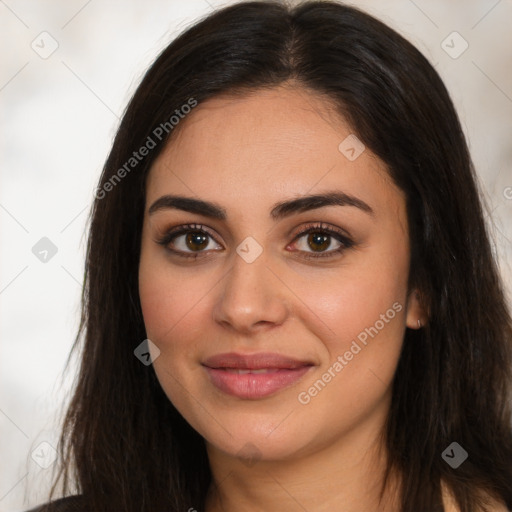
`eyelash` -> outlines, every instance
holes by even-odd
[[[315,253],[311,253],[304,251],[296,251],[305,253],[304,259],[313,259],[333,257],[354,246],[354,242],[341,231],[331,227],[327,227],[324,223],[312,223],[305,226],[294,238],[293,242],[295,242],[305,235],[312,233],[317,233],[331,236],[342,244],[339,248],[325,252]],[[195,224],[187,224],[171,229],[155,241],[159,244],[163,246],[172,253],[184,258],[194,260],[205,255],[205,251],[199,251],[188,253],[170,248],[169,245],[174,239],[180,235],[191,232],[205,234],[211,238],[220,245],[212,234],[201,225]]]

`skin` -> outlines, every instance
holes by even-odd
[[[427,323],[415,290],[407,290],[410,254],[404,193],[393,184],[383,163],[367,149],[352,162],[337,147],[352,131],[321,96],[291,84],[238,97],[221,96],[200,104],[189,114],[153,166],[148,176],[139,275],[140,297],[147,334],[161,352],[154,360],[154,370],[167,396],[193,428],[204,437],[215,483],[208,496],[207,511],[314,511],[341,510],[348,512],[396,510],[394,485],[389,486],[384,501],[378,505],[379,486],[385,457],[379,437],[390,405],[391,387],[406,329]],[[314,367],[297,383],[266,398],[251,401],[225,394],[213,386],[201,362],[212,355],[225,352],[253,353],[272,352],[314,362]],[[353,206],[330,205],[275,220],[269,215],[275,203],[311,194],[341,190],[369,204],[373,215]],[[173,254],[155,241],[171,228],[190,223],[205,226],[212,235],[202,257],[189,260]],[[298,401],[299,393],[309,390],[368,326],[373,326],[396,302],[403,308],[305,405]],[[332,252],[341,245],[334,237],[329,238],[332,257],[305,259],[319,248],[308,246],[308,235],[296,236],[307,223],[319,223],[344,230],[355,243],[341,253]],[[167,207],[149,215],[150,205],[167,193],[215,202],[227,212],[226,221]],[[262,253],[249,264],[235,250],[250,235],[261,245]],[[196,246],[189,246],[182,234],[169,245],[192,254]]]

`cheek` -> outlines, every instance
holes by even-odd
[[[142,311],[147,334],[150,339],[158,343],[165,331],[170,329],[177,319],[177,312],[173,304],[172,295],[168,290],[166,286],[166,281],[162,279],[161,272],[141,267],[139,274],[139,292]]]
[[[354,339],[359,338],[363,343],[368,334],[368,329],[377,328],[380,338],[401,339],[403,329],[406,293],[407,268],[387,267],[379,265],[374,267],[368,266],[361,273],[349,267],[346,272],[341,271],[331,278],[325,276],[320,279],[295,279],[294,290],[298,296],[303,297],[313,313],[309,319],[318,325],[314,330],[318,333],[327,331],[328,346],[331,358],[338,355]]]
[[[146,255],[142,254],[139,272],[139,295],[147,337],[160,349],[160,355],[152,364],[162,388],[171,402],[181,411],[188,411],[191,405],[186,401],[187,394],[183,392],[183,383],[189,379],[193,381],[196,374],[200,369],[197,359],[198,349],[198,340],[205,339],[201,334],[201,324],[197,316],[206,315],[204,298],[205,290],[198,287],[199,283],[194,283],[189,274],[185,277],[178,271],[169,271],[169,264],[161,261],[158,255]],[[190,382],[186,387],[191,388]]]
[[[190,320],[195,310],[200,304],[205,292],[204,287],[201,289],[189,273],[181,273],[175,270],[171,271],[169,263],[158,254],[147,254],[143,252],[139,269],[139,293],[142,311],[148,337],[158,345],[164,344],[168,339],[173,338],[176,331],[189,328],[194,329],[196,324]]]
[[[302,403],[316,402],[314,407],[327,407],[329,403],[345,404],[344,415],[350,409],[355,416],[363,413],[370,405],[378,402],[393,378],[399,358],[405,331],[405,322],[408,268],[408,254],[406,245],[381,244],[379,251],[368,252],[366,258],[359,260],[360,264],[348,265],[344,268],[340,267],[331,278],[327,275],[317,280],[295,280],[300,286],[296,294],[307,298],[307,302],[315,314],[311,315],[309,329],[315,333],[326,332],[325,325],[329,326],[329,333],[321,339],[326,351],[322,373],[309,380],[302,388]]]

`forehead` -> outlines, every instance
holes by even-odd
[[[180,128],[154,163],[148,177],[147,188],[148,202],[165,193],[179,193],[227,203],[235,198],[238,207],[242,204],[256,208],[278,201],[284,197],[294,197],[326,190],[341,190],[375,203],[376,210],[392,202],[399,203],[404,200],[403,195],[390,179],[386,166],[366,148],[355,160],[352,153],[346,153],[347,146],[360,150],[351,128],[326,99],[319,95],[303,89],[287,87],[279,87],[273,89],[257,91],[244,96],[225,96],[213,98],[200,104],[182,121]]]

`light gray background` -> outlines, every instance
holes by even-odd
[[[56,448],[58,415],[70,394],[76,361],[67,377],[61,376],[78,324],[78,310],[84,261],[84,231],[93,192],[124,107],[146,69],[159,51],[181,30],[216,7],[230,3],[211,0],[149,0],[143,1],[55,0],[42,1],[0,0],[0,28],[2,55],[0,71],[1,158],[0,225],[2,236],[0,286],[1,324],[0,467],[0,511],[20,511],[44,501],[53,465],[44,470],[30,455],[42,464],[51,461],[51,451],[45,441]],[[499,260],[509,296],[512,290],[511,252],[512,224],[512,154],[511,142],[512,98],[512,0],[366,0],[351,1],[389,24],[418,46],[438,70],[456,102],[491,213]],[[59,251],[43,263],[32,252],[32,248],[42,237],[48,237]],[[38,54],[51,49],[52,38],[59,46],[46,60]],[[470,46],[457,58],[452,58],[465,44],[453,31],[457,31]]]

